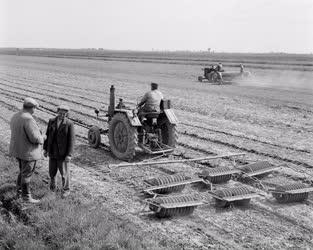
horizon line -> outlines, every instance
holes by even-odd
[[[108,51],[117,51],[124,52],[122,51],[133,52],[149,52],[147,53],[156,52],[162,52],[173,53],[178,52],[193,53],[198,53],[219,54],[280,54],[301,55],[313,55],[313,52],[303,53],[305,52],[288,52],[280,51],[258,52],[241,52],[235,51],[231,52],[229,51],[201,50],[181,50],[159,49],[143,50],[137,49],[110,49],[98,47],[89,47],[73,48],[61,47],[63,48],[57,47],[1,47],[0,45],[0,49],[22,49],[43,50],[47,50],[51,49],[58,50],[87,50]]]

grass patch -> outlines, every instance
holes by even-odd
[[[35,197],[42,197],[42,202],[38,205],[33,205],[20,209],[27,218],[27,220],[21,218],[20,213],[3,204],[10,201],[11,207],[18,202],[14,199],[15,187],[15,181],[17,174],[17,163],[13,160],[0,153],[0,170],[2,173],[0,179],[0,197],[1,201],[0,205],[0,249],[168,249],[163,241],[160,246],[157,240],[146,233],[141,231],[130,221],[118,217],[113,213],[104,209],[101,203],[93,201],[87,198],[82,194],[76,194],[64,199],[48,191],[47,185],[36,174],[32,180],[33,191]]]

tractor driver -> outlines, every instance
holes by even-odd
[[[138,105],[139,111],[139,113],[146,112],[160,112],[160,105],[162,98],[163,100],[163,95],[158,89],[158,84],[156,83],[151,83],[151,91],[146,92],[145,94]]]
[[[216,70],[219,72],[224,72],[223,66],[222,63],[220,63],[216,66]]]

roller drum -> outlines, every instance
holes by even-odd
[[[171,175],[163,176],[149,180],[149,183],[154,186],[166,185],[168,184],[175,183],[179,182],[184,181],[187,179],[184,175],[178,174],[174,174],[176,175]],[[185,187],[185,183],[181,185],[170,187],[164,188],[157,190],[155,190],[156,193],[163,194],[174,192],[178,192],[182,191]]]
[[[254,172],[266,169],[266,168],[270,168],[271,166],[271,164],[267,162],[259,162],[255,163],[244,165],[240,168],[247,173]]]
[[[229,206],[231,202],[226,202],[228,201],[223,200],[223,198],[232,197],[249,194],[251,194],[251,192],[247,187],[243,186],[239,187],[236,187],[232,188],[222,189],[214,191],[214,194],[220,197],[221,197],[221,199],[215,198],[215,203],[217,207],[225,207]],[[243,206],[247,206],[249,203],[251,199],[250,198],[248,199],[237,200],[233,202],[237,205]]]
[[[280,203],[296,202],[300,202],[304,201],[308,199],[309,193],[307,192],[293,194],[287,193],[277,193],[273,192],[272,194],[275,199]],[[278,187],[274,190],[281,192],[295,190],[305,188],[308,186],[302,183],[292,183],[294,184],[290,184]]]
[[[154,198],[154,202],[158,204],[157,205],[151,204],[149,206],[150,210],[154,211],[156,212],[156,216],[160,218],[171,217],[171,216],[182,215],[186,215],[190,214],[194,211],[195,207],[196,206],[190,206],[175,208],[161,208],[159,212],[155,211],[158,211],[158,205],[176,203],[184,203],[192,201],[196,201],[195,197],[192,195],[183,195],[181,196],[177,196],[159,197],[155,199]]]
[[[237,196],[241,195],[250,194],[251,192],[247,187],[243,186],[239,187],[229,188],[227,188],[214,191],[214,194],[222,198],[227,197]]]
[[[217,168],[207,169],[203,171],[201,175],[206,179],[215,184],[222,183],[224,183],[230,180],[232,176],[232,174],[223,174],[228,172],[232,168],[228,167],[219,167]],[[217,174],[219,175],[216,175]],[[213,175],[215,176],[212,176]]]
[[[241,167],[241,170],[246,173],[251,173],[267,169],[269,169],[269,172],[264,173],[256,175],[254,175],[260,177],[258,178],[265,177],[270,173],[270,168],[273,166],[268,162],[255,162],[257,163],[248,164]]]
[[[251,198],[247,199],[244,199],[235,201],[234,203],[239,206],[248,206],[251,200]]]

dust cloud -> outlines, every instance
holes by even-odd
[[[286,70],[282,71],[274,70],[259,70],[255,71],[251,70],[251,77],[243,79],[238,79],[237,84],[244,86],[254,86],[259,87],[274,88],[292,90],[304,90],[313,91],[313,72],[307,71],[294,71]]]

